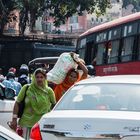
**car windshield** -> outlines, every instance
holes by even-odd
[[[70,89],[58,104],[55,108],[55,110],[113,110],[111,111],[117,110],[136,111],[140,111],[140,85],[136,84],[85,84],[83,85],[77,85]]]

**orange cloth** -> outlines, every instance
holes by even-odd
[[[67,75],[63,82],[60,84],[56,85],[54,90],[57,103],[58,101],[63,95],[74,83],[70,83],[68,79],[69,79],[69,76],[71,72],[71,70],[70,70]],[[78,75],[78,79],[75,83],[79,81],[80,80],[79,73]]]

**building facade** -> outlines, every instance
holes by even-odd
[[[132,13],[134,7],[132,6],[134,5],[128,5],[124,10],[124,8],[122,9],[123,0],[111,0],[111,8],[109,9],[107,9],[106,14],[103,15],[99,17],[97,17],[97,15],[93,13],[94,14],[87,14],[87,12],[84,12],[84,14],[82,16],[74,15],[67,20],[65,24],[64,24],[59,27],[55,27],[53,23],[54,21],[54,19],[50,17],[47,11],[44,12],[43,16],[38,18],[36,22],[36,26],[34,30],[39,33],[45,34],[43,33],[58,34],[70,34],[72,33],[79,34],[87,30],[88,29],[98,25],[112,20],[120,17],[125,16]],[[7,24],[5,27],[5,32],[8,33],[19,33],[19,13],[16,9],[15,11],[13,11],[17,18],[17,21],[12,21],[8,23]],[[25,31],[25,34],[30,34],[30,31],[28,26]]]

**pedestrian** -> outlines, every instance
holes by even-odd
[[[73,68],[69,70],[65,78],[61,84],[56,85],[54,89],[56,99],[57,103],[59,100],[63,95],[72,85],[81,80],[87,78],[88,74],[88,70],[85,65],[83,60],[81,59],[77,59],[76,61],[73,57],[74,60],[78,65],[82,71],[82,75],[80,77],[80,74],[78,70],[79,69],[75,69]]]
[[[30,83],[29,80],[29,69],[27,65],[26,64],[22,64],[20,67],[18,77],[18,81],[23,87],[25,84],[29,84]]]
[[[13,87],[11,83],[9,82],[11,81],[6,80],[4,76],[1,74],[0,75],[0,83],[1,83],[7,88],[12,88],[13,90]]]
[[[44,70],[40,68],[38,68],[34,73],[32,79],[32,81],[30,85],[24,85],[21,90],[16,100],[13,111],[13,116],[11,124],[10,122],[10,127],[14,130],[16,131],[17,125],[17,116],[19,109],[19,108],[18,104],[23,100],[26,88],[29,86],[26,92],[25,102],[25,106],[22,117],[20,118],[18,122],[18,126],[23,130],[23,132],[22,136],[27,140],[29,139],[30,131],[34,124],[39,121],[42,115],[50,111],[52,106],[54,106],[56,102],[55,97],[53,90],[49,87],[48,86],[46,79],[46,74]]]
[[[11,72],[8,72],[7,76],[6,76],[8,81],[11,83],[12,87],[16,92],[16,95],[18,95],[20,90],[21,90],[21,86],[22,87],[20,83],[16,81],[15,80],[15,73]]]
[[[8,72],[14,72],[12,73],[16,74],[16,68],[12,67],[10,68],[9,68]]]

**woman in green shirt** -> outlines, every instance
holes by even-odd
[[[25,102],[25,106],[22,117],[20,118],[18,122],[18,126],[22,128],[23,132],[22,136],[27,140],[29,139],[30,131],[34,124],[39,121],[42,115],[50,111],[51,110],[51,106],[54,106],[56,102],[55,97],[53,90],[49,87],[48,86],[46,79],[46,74],[44,70],[40,68],[36,70],[33,75],[32,82],[29,86],[26,92],[26,89],[28,85],[24,85],[21,90],[17,97],[14,107],[13,112],[13,117],[11,122],[10,125],[11,128],[16,131],[17,127],[17,120],[18,116],[17,116],[19,108],[18,104],[24,99],[25,91],[26,93]]]

